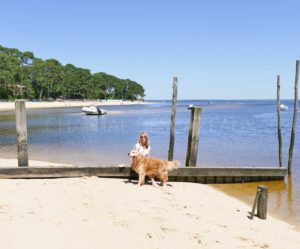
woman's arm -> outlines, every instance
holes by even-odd
[[[135,150],[139,151],[140,147],[140,144],[138,143],[136,143],[134,147]]]

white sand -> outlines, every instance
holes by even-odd
[[[64,101],[44,102],[36,102],[26,101],[26,108],[32,109],[39,108],[52,108],[73,107],[80,107],[92,105],[99,105],[103,106],[112,105],[130,105],[143,104],[147,104],[150,102],[134,101],[135,102],[118,100],[104,101],[90,100],[88,101]],[[0,102],[0,111],[4,111],[13,110],[15,109],[15,102]]]
[[[28,163],[31,167],[38,166],[74,166],[69,164],[55,163],[48,162],[33,160],[29,160]],[[18,160],[16,159],[6,159],[0,158],[0,168],[3,167],[8,167],[12,166],[13,167],[17,167],[18,165]]]
[[[149,185],[139,187],[133,182],[129,182],[124,179],[108,179],[92,177],[85,178],[21,180],[12,180],[4,179],[0,180],[0,248],[19,249],[28,249],[103,248],[107,249],[124,248],[138,249],[147,248],[151,249],[184,248],[290,248],[299,248],[300,242],[300,233],[296,232],[287,224],[270,217],[266,220],[255,219],[250,221],[247,217],[251,207],[206,185],[190,183],[168,183],[172,186],[155,188]]]

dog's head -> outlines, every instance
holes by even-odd
[[[137,150],[131,150],[128,154],[131,159],[132,162],[133,160],[140,157],[140,155]]]

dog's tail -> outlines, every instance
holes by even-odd
[[[180,162],[178,161],[168,161],[168,170],[170,171],[174,169],[176,169],[180,166]]]

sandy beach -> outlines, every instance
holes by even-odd
[[[31,167],[40,166],[74,166],[70,164],[55,163],[51,162],[47,162],[35,160],[29,160],[28,162]],[[12,159],[0,158],[0,168],[3,167],[17,167],[18,165],[18,160],[16,159]]]
[[[133,105],[146,104],[149,102],[137,101],[132,101],[112,100],[104,101],[90,100],[87,100],[83,101],[63,101],[43,102],[38,102],[26,101],[26,108],[32,109],[41,108],[54,108],[75,107],[80,107],[92,105],[108,106],[109,105]],[[15,102],[0,102],[0,111],[5,111],[14,110],[15,108]]]
[[[78,178],[59,179],[13,180],[4,179],[0,180],[0,247],[13,249],[82,248],[162,248],[279,248],[299,248],[300,240],[300,233],[292,229],[290,225],[268,216],[267,220],[261,220],[255,217],[252,221],[248,217],[251,207],[206,185],[190,183],[178,183],[170,182],[167,187],[161,187],[155,188],[148,184],[138,188],[135,181],[129,182],[125,179],[109,179],[93,177]],[[1,159],[0,166],[4,164],[7,159]]]

